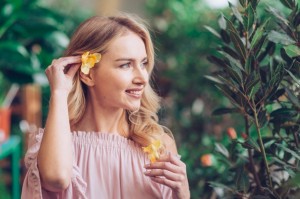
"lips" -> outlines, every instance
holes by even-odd
[[[125,91],[129,96],[136,98],[141,98],[143,91],[142,89],[129,89]]]

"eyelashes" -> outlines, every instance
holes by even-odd
[[[118,67],[125,69],[132,67],[130,66],[132,66],[131,62],[130,62],[123,64]],[[141,68],[146,68],[148,64],[148,62],[142,62],[140,65]]]

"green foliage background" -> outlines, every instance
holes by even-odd
[[[226,168],[225,164],[215,165],[209,168],[204,168],[200,163],[200,157],[204,154],[214,152],[216,143],[220,142],[226,146],[232,142],[225,134],[227,127],[234,126],[237,130],[239,138],[244,129],[239,116],[229,115],[212,117],[211,112],[219,106],[230,106],[230,101],[217,91],[213,84],[203,76],[215,72],[216,66],[208,62],[207,56],[216,54],[216,49],[219,45],[218,41],[204,26],[210,26],[217,29],[218,25],[218,18],[221,12],[225,15],[230,15],[230,9],[214,10],[208,7],[204,0],[145,0],[145,14],[153,30],[152,33],[156,48],[157,57],[154,86],[159,94],[163,97],[163,107],[160,113],[161,122],[171,129],[177,141],[179,152],[182,156],[182,160],[186,162],[192,198],[207,198],[216,197],[215,193],[212,188],[208,185],[207,181],[226,181],[229,176],[223,175]],[[79,22],[93,14],[91,11],[85,11],[71,1],[61,1],[52,7],[46,6],[45,1],[14,0],[12,1],[0,0],[0,85],[0,101],[9,83],[16,82],[22,84],[30,82],[37,82],[41,84],[40,79],[45,68],[50,64],[52,59],[60,56],[66,46],[69,36]],[[49,90],[46,83],[43,87],[43,117],[44,121],[47,113]],[[269,4],[284,12],[288,12],[282,4],[274,4],[272,0],[261,0],[261,4]],[[267,14],[263,8],[258,8],[260,17],[265,18]],[[219,158],[219,162],[227,162]]]

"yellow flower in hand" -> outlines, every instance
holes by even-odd
[[[153,143],[146,147],[142,147],[144,152],[148,153],[148,156],[151,162],[152,163],[156,162],[160,155],[160,151],[159,150],[161,149],[162,145],[160,140],[155,140]]]
[[[89,50],[88,52],[86,52],[82,55],[81,60],[82,61],[81,70],[85,75],[89,74],[89,70],[94,67],[94,65],[100,61],[101,59],[101,55],[102,54],[98,53],[89,54]]]

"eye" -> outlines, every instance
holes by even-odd
[[[130,68],[130,62],[120,65],[120,68],[125,69]]]
[[[149,62],[144,62],[140,64],[141,68],[143,68],[143,69],[147,67],[148,63]]]

